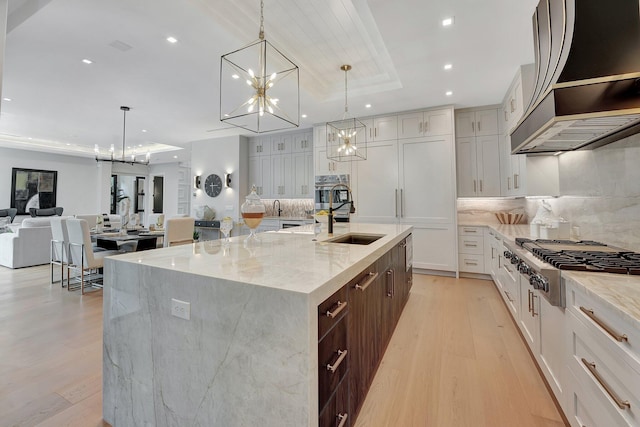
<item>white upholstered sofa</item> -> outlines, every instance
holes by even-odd
[[[0,265],[11,268],[19,268],[50,263],[50,248],[52,236],[50,222],[51,217],[36,217],[34,218],[25,218],[20,225],[12,224],[9,228],[13,231],[0,234]]]

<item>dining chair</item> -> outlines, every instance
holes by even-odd
[[[50,220],[51,226],[52,237],[50,251],[50,264],[51,272],[50,284],[55,283],[54,278],[54,265],[60,265],[60,278],[61,286],[64,287],[64,269],[68,262],[68,250],[69,240],[66,222],[66,218],[54,217]]]
[[[193,243],[193,237],[195,222],[195,218],[191,217],[181,217],[177,218],[170,218],[165,221],[165,229],[163,246],[166,247],[189,244]]]
[[[71,290],[71,278],[69,270],[73,270],[80,274],[80,281],[79,286],[81,290],[81,294],[85,294],[85,281],[96,287],[102,287],[103,280],[102,269],[104,265],[104,259],[106,256],[115,255],[119,253],[118,251],[108,251],[94,252],[91,240],[89,227],[87,221],[82,219],[67,219],[67,225],[69,244],[69,252],[67,268],[67,279],[68,277],[67,289]]]

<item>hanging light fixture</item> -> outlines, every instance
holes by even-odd
[[[299,126],[299,69],[296,65],[264,38],[264,0],[260,1],[260,20],[259,39],[246,46],[222,56],[220,66],[220,121],[258,133],[285,129]]]
[[[116,163],[140,164],[144,165],[148,165],[150,161],[150,152],[147,152],[143,160],[137,160],[137,155],[134,148],[131,153],[129,161],[126,158],[125,148],[126,142],[126,113],[130,111],[130,107],[124,106],[119,107],[123,112],[123,130],[122,151],[122,155],[121,159],[116,159],[114,156],[115,151],[114,144],[111,144],[109,151],[110,158],[100,158],[100,152],[99,147],[96,143],[94,146],[94,150],[96,158],[96,161],[108,161]]]
[[[345,72],[345,103],[343,119],[326,123],[326,131],[327,139],[326,143],[327,151],[327,158],[337,161],[343,161],[366,160],[366,127],[362,122],[355,118],[349,118],[347,95],[348,88],[347,83],[347,72],[353,68],[349,65],[343,65],[339,68]]]

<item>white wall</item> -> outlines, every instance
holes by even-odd
[[[203,185],[206,178],[209,174],[218,174],[224,182],[224,173],[232,173],[232,183],[231,188],[223,189],[219,196],[214,198],[210,197],[201,189],[193,190],[191,204],[192,216],[195,216],[195,210],[198,206],[206,205],[216,210],[216,218],[220,219],[225,216],[230,216],[236,219],[240,216],[239,208],[248,192],[247,186],[248,178],[248,143],[246,137],[236,136],[229,136],[220,138],[193,142],[191,148],[191,179],[196,175],[201,175]]]
[[[64,208],[63,215],[83,214],[89,212],[103,212],[100,208],[100,200],[102,196],[100,182],[102,171],[94,159],[31,151],[6,148],[0,148],[0,208],[9,208],[11,200],[12,167],[57,171],[57,184],[56,205]]]

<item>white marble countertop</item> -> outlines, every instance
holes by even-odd
[[[326,224],[315,242],[311,226],[305,226],[273,232],[257,233],[262,243],[248,246],[244,244],[245,236],[233,237],[227,245],[221,240],[204,241],[188,245],[125,254],[114,257],[118,261],[134,263],[158,268],[233,281],[311,295],[313,301],[322,301],[358,274],[408,235],[412,227],[407,225],[381,224],[340,223],[334,225],[334,237],[348,232],[385,235],[369,245],[338,244],[323,242],[331,237],[326,234]]]

